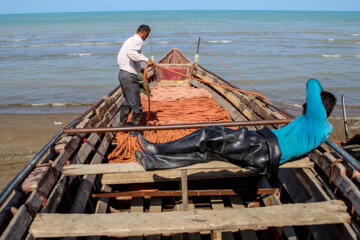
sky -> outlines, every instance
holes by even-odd
[[[118,0],[0,0],[0,14],[19,13],[38,13],[61,12],[77,12],[100,11],[126,11],[149,10],[284,10],[337,11],[360,11],[360,0],[220,0],[167,0],[134,0],[130,1]]]

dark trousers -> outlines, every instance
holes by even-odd
[[[163,144],[155,144],[148,142],[139,135],[138,136],[139,143],[145,152],[144,159],[144,166],[147,170],[173,168],[180,167],[213,160],[224,160],[259,172],[277,175],[277,172],[281,155],[276,136],[266,127],[260,130],[254,131],[250,131],[245,127],[235,130],[218,126],[210,126],[198,130],[191,134],[183,138]]]
[[[142,107],[140,95],[140,89],[137,77],[136,75],[123,70],[120,70],[118,76],[119,81],[122,89],[125,100],[122,106],[130,106],[133,111],[133,113],[138,113],[142,112]]]

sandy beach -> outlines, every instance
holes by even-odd
[[[0,190],[1,192],[10,181],[25,165],[56,133],[74,119],[79,114],[72,113],[66,114],[0,114],[0,131],[1,135],[0,142]]]
[[[0,190],[1,192],[10,181],[25,165],[59,130],[66,126],[69,122],[75,118],[78,114],[74,113],[63,113],[59,114],[0,114],[0,131],[1,135],[0,142]],[[333,116],[330,120],[334,127],[332,134],[330,137],[332,140],[345,141],[343,120],[341,116]],[[351,136],[357,133],[360,133],[360,117],[350,116],[348,119],[348,127]]]

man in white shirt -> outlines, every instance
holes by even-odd
[[[124,94],[125,100],[120,109],[120,127],[126,124],[129,115],[132,109],[133,113],[131,121],[131,125],[139,125],[141,119],[142,109],[141,101],[140,96],[140,89],[139,84],[137,79],[137,75],[141,69],[141,62],[143,61],[150,65],[154,63],[150,60],[141,53],[141,49],[144,42],[148,36],[150,32],[150,27],[146,25],[141,25],[137,30],[136,34],[126,40],[120,50],[117,57],[117,62],[120,69],[118,76],[120,84]]]

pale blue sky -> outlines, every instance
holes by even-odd
[[[99,11],[120,11],[153,10],[309,10],[332,11],[360,11],[360,0],[219,0],[176,0],[152,0],[154,1],[136,0],[127,1],[121,0],[0,0],[0,14],[9,13],[34,13],[57,12],[76,12]]]

